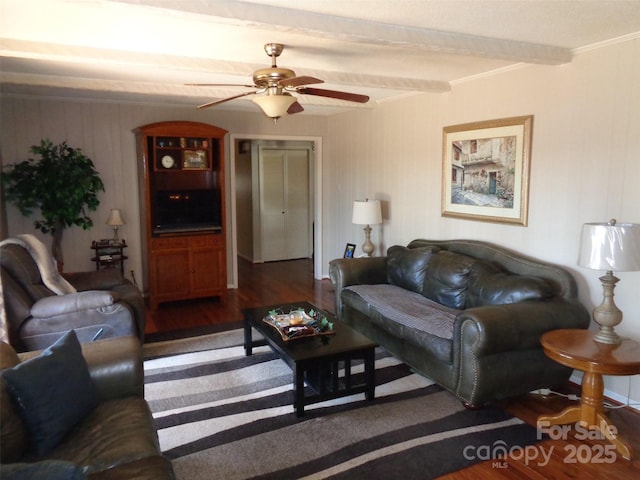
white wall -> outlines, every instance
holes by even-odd
[[[351,204],[354,199],[373,198],[383,200],[384,225],[374,227],[372,239],[381,255],[392,244],[404,244],[415,238],[473,238],[497,243],[536,257],[564,265],[576,275],[583,303],[591,310],[602,298],[599,273],[576,266],[579,233],[582,223],[610,219],[640,223],[640,39],[578,54],[571,64],[557,67],[527,66],[459,83],[449,93],[415,95],[365,110],[329,117],[299,116],[281,119],[277,125],[260,115],[211,109],[201,112],[186,108],[31,99],[3,98],[0,109],[2,164],[27,158],[28,147],[46,136],[57,142],[67,138],[72,146],[80,146],[99,168],[107,189],[98,212],[93,216],[96,227],[88,233],[76,228],[65,233],[66,271],[91,269],[89,246],[91,239],[111,236],[111,230],[104,224],[109,208],[122,207],[128,221],[121,234],[129,242],[131,258],[127,268],[135,268],[139,279],[140,264],[135,148],[131,129],[147,123],[178,119],[202,121],[227,129],[233,134],[323,137],[323,259],[341,257],[346,243],[363,244],[363,229],[351,224]],[[522,227],[441,217],[442,128],[447,125],[529,114],[534,114],[528,227]],[[618,331],[640,342],[640,272],[620,273],[615,300],[626,316]],[[607,393],[623,400],[629,395],[640,403],[640,379],[636,376],[630,381],[628,377],[607,377]],[[31,219],[24,219],[9,205],[7,235],[33,231]]]
[[[580,228],[583,223],[616,218],[620,221],[640,223],[640,38],[628,42],[579,53],[571,64],[557,67],[525,66],[456,84],[449,93],[416,95],[400,101],[383,104],[374,112],[355,112],[336,117],[330,122],[324,167],[325,209],[331,215],[325,215],[325,258],[341,257],[346,242],[356,243],[359,251],[365,237],[361,228],[350,224],[350,205],[354,199],[377,198],[384,202],[384,225],[373,227],[372,239],[381,254],[391,244],[405,244],[417,237],[434,239],[471,238],[497,243],[541,259],[564,265],[576,275],[582,302],[591,310],[602,300],[600,273],[576,266]],[[527,227],[441,217],[442,128],[449,125],[529,114],[534,115],[529,204],[529,222]],[[625,318],[617,331],[640,342],[640,272],[620,272],[615,299]],[[626,402],[629,393],[634,402],[640,402],[640,377],[606,377],[607,393]]]

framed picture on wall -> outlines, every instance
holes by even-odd
[[[528,219],[528,195],[533,115],[470,123],[445,127],[443,131],[442,215],[448,217],[513,224],[526,226]]]
[[[344,254],[344,258],[353,258],[354,256],[356,246],[355,244],[347,243],[345,249]]]

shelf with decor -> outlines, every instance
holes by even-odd
[[[125,240],[115,243],[111,240],[99,240],[97,241],[93,241],[90,247],[93,252],[91,260],[96,263],[96,270],[100,270],[106,268],[119,268],[123,276],[124,274],[124,261],[129,258],[124,254],[124,250],[127,246]]]

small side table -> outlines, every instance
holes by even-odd
[[[121,274],[124,275],[124,261],[129,258],[124,255],[124,249],[128,247],[124,240],[118,244],[111,243],[107,245],[103,245],[98,242],[93,242],[90,248],[95,252],[91,260],[95,262],[96,266],[96,271],[102,268],[114,268],[120,266]]]
[[[625,338],[619,346],[594,342],[594,332],[587,330],[565,329],[547,332],[540,337],[545,354],[556,362],[584,372],[580,405],[568,408],[556,415],[543,415],[538,418],[538,424],[543,422],[547,425],[558,425],[579,422],[582,427],[597,430],[612,443],[624,458],[629,459],[633,457],[633,448],[617,435],[613,435],[610,427],[612,423],[605,413],[603,404],[604,394],[603,375],[634,375],[640,373],[640,343]]]

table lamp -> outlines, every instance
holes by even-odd
[[[364,227],[365,237],[365,242],[362,247],[363,252],[370,257],[375,248],[370,239],[371,228],[370,225],[378,224],[382,224],[381,206],[379,200],[370,201],[367,199],[364,201],[354,201],[353,206],[352,224],[367,225]]]
[[[587,223],[583,225],[579,253],[578,264],[589,269],[606,271],[605,275],[600,278],[603,288],[603,302],[593,310],[593,318],[600,328],[593,340],[607,344],[620,344],[621,340],[613,328],[622,322],[623,315],[614,302],[614,288],[619,279],[613,275],[613,271],[640,271],[640,224],[624,223],[618,223],[613,219],[606,223]]]
[[[118,235],[118,227],[125,224],[122,217],[121,213],[119,209],[111,209],[108,219],[107,218],[106,224],[112,226],[114,231],[114,236],[113,241],[114,245],[121,244]]]

